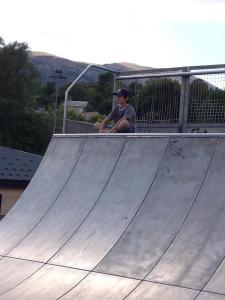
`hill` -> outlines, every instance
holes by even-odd
[[[42,52],[31,52],[30,59],[32,63],[36,68],[40,72],[42,81],[46,84],[48,82],[52,80],[48,77],[51,75],[54,75],[56,69],[59,69],[63,71],[63,75],[67,78],[64,80],[60,80],[60,86],[71,82],[87,67],[89,63],[85,62],[80,62],[74,61],[53,55],[48,53]],[[126,62],[122,62],[120,63],[105,64],[101,66],[120,72],[134,70],[147,69],[151,67],[146,67]],[[94,82],[102,71],[97,69],[90,69],[84,77],[85,82]]]

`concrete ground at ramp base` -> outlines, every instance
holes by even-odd
[[[83,134],[81,135],[54,135],[40,166],[30,184],[19,200],[8,214],[0,223],[0,299],[37,299],[122,300],[173,299],[194,300],[225,300],[225,184],[225,135],[219,134]]]

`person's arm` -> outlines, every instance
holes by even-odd
[[[116,133],[120,124],[123,120],[127,120],[129,123],[130,119],[133,119],[131,118],[135,117],[135,110],[131,107],[129,105],[125,112],[124,116],[119,120],[111,130],[110,132],[115,133]]]
[[[114,126],[110,131],[112,133],[116,133],[118,129],[120,122],[124,120],[125,118],[127,121],[127,117],[125,116],[123,116]]]
[[[104,132],[106,131],[104,130],[106,126],[107,122],[112,121],[115,114],[117,108],[115,106],[110,113],[104,120],[101,125],[99,131],[99,133]],[[111,130],[108,130],[108,132],[111,132]]]
[[[99,131],[100,134],[104,129],[108,121],[109,121],[111,120],[107,117],[106,117],[101,124]]]

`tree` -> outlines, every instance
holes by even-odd
[[[89,99],[88,103],[87,110],[92,111],[96,111],[101,114],[107,114],[111,111],[112,105],[112,100],[113,80],[113,74],[109,72],[100,75],[98,79],[97,83],[93,92],[93,94]]]
[[[154,123],[170,123],[177,122],[179,115],[180,84],[178,81],[166,78],[160,79],[150,79],[143,83],[142,84],[138,83],[135,90],[135,100],[137,115],[138,120],[145,122]]]
[[[51,82],[48,82],[46,85],[41,88],[39,94],[36,98],[36,103],[38,107],[42,105],[43,106],[47,109],[52,108],[55,100],[55,84]]]
[[[16,105],[18,109],[23,109],[26,107],[31,107],[34,103],[35,98],[37,91],[37,81],[38,75],[33,66],[29,61],[28,57],[29,53],[29,49],[27,43],[21,43],[15,42],[5,46],[0,49],[0,70],[2,70],[0,73],[0,95],[8,100],[11,104]]]
[[[87,101],[92,98],[93,92],[95,88],[94,88],[92,84],[88,84],[85,82],[80,82],[76,84],[75,84],[73,88],[71,89],[70,93],[70,97],[71,97],[73,101]],[[60,98],[64,100],[65,90],[61,90],[63,91],[60,91],[62,96]]]
[[[197,78],[191,82],[190,87],[189,106],[189,110],[188,121],[195,123],[224,123],[225,119],[225,107],[224,102],[225,96],[225,92],[221,89],[211,86],[205,81],[199,78]]]
[[[2,37],[0,37],[0,46],[4,45],[4,41]]]
[[[15,42],[7,45],[3,45],[0,49],[0,125],[0,144],[6,146],[23,150],[35,153],[42,154],[48,143],[51,136],[52,128],[50,131],[51,123],[51,119],[49,114],[40,114],[35,111],[36,100],[41,90],[41,86],[39,76],[30,62],[28,56],[30,52],[27,43],[21,43]]]

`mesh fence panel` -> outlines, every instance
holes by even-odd
[[[170,78],[163,77],[161,78],[149,78],[132,80],[118,81],[118,87],[124,86],[129,88],[132,95],[130,103],[135,107],[137,114],[137,123],[142,124],[174,124],[178,123],[179,117],[180,88],[180,78],[176,77]]]
[[[191,77],[189,91],[188,116],[188,123],[225,123],[225,93],[224,89],[225,85],[225,73],[220,74],[212,74],[193,76]]]
[[[137,117],[137,122],[142,125],[168,125],[172,124],[184,128],[188,124],[217,124],[225,123],[225,65],[213,66],[192,67],[192,70],[173,70],[173,75],[168,69],[169,75],[165,74],[160,75],[160,72],[153,74],[137,74],[131,78],[122,78],[122,80],[118,80],[118,85],[128,87],[131,91],[133,95],[131,102],[136,107]],[[181,115],[179,116],[180,111]]]

